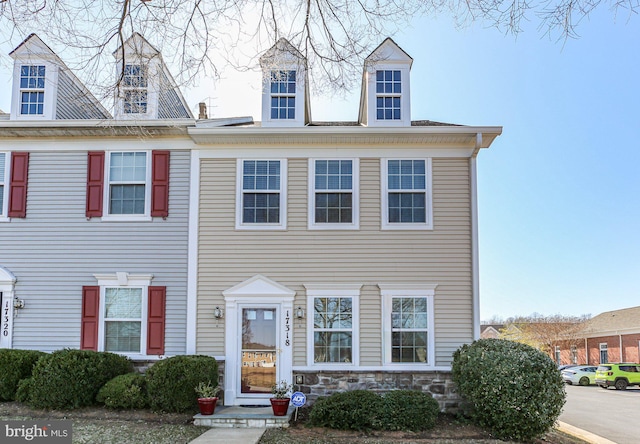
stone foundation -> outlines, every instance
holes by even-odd
[[[311,405],[319,397],[328,396],[333,393],[354,390],[367,390],[379,393],[384,393],[396,389],[415,390],[430,394],[438,401],[441,411],[449,413],[456,413],[460,407],[461,399],[457,393],[455,385],[452,380],[450,372],[422,372],[388,371],[359,372],[355,371],[344,372],[328,371],[294,371],[293,378],[295,384],[296,377],[303,377],[303,383],[295,385],[295,389],[304,393],[307,397],[307,404]]]

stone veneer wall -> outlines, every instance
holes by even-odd
[[[307,397],[307,405],[312,405],[318,397],[330,395],[334,393],[355,390],[369,390],[378,393],[384,393],[396,389],[405,389],[419,391],[430,394],[438,401],[441,411],[449,413],[457,413],[463,400],[458,395],[450,372],[439,371],[435,372],[378,371],[366,372],[348,371],[344,372],[332,371],[293,371],[294,390],[303,392]],[[134,366],[137,372],[143,373],[157,361],[135,361]],[[225,361],[218,361],[219,371],[219,386],[224,388],[224,379]],[[219,406],[224,403],[224,390],[219,393]],[[302,384],[295,384],[296,378],[300,376],[304,379]]]
[[[442,412],[455,413],[460,407],[461,399],[458,394],[450,372],[422,372],[388,371],[362,372],[353,371],[345,372],[323,371],[314,372],[304,371],[294,371],[293,379],[295,384],[296,378],[302,376],[304,383],[294,385],[295,389],[304,393],[307,397],[307,402],[310,406],[318,397],[331,395],[332,393],[353,390],[368,390],[380,393],[384,393],[396,389],[404,389],[420,391],[431,394],[438,402]]]

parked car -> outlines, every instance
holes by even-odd
[[[610,386],[614,386],[618,390],[624,390],[629,386],[636,385],[640,385],[640,364],[636,363],[606,363],[598,366],[595,379],[596,384],[603,388],[607,389]]]
[[[595,366],[579,365],[581,366],[574,366],[565,369],[561,371],[562,377],[564,382],[571,385],[577,385],[586,386],[595,383],[595,379],[596,371],[597,367]]]
[[[568,368],[575,367],[578,365],[576,364],[570,364],[568,365],[559,365],[558,368],[559,371],[562,371]]]

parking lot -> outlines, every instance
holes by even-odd
[[[634,386],[622,391],[611,388],[605,390],[597,386],[592,385],[587,387],[566,385],[567,399],[565,406],[559,420],[566,423],[608,439],[618,444],[637,444],[640,440],[640,388]]]

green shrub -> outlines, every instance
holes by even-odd
[[[30,395],[31,387],[33,383],[33,377],[29,377],[31,378],[26,378],[19,381],[18,386],[16,392],[15,400],[22,403],[29,404],[30,402]]]
[[[542,435],[552,427],[560,414],[565,401],[565,393],[561,376],[554,362],[544,353],[530,346],[516,342],[496,339],[483,339],[462,347],[455,352],[452,369],[452,375],[460,394],[472,404],[471,417],[478,425],[490,429],[498,438],[527,441]]]
[[[106,383],[99,391],[96,398],[97,402],[102,403],[108,408],[115,409],[143,409],[148,407],[148,398],[146,388],[146,380],[144,376],[138,373],[129,373],[117,376]]]
[[[21,394],[21,398],[28,399],[27,403],[32,407],[48,409],[72,409],[95,404],[96,395],[102,386],[117,375],[128,373],[132,371],[132,364],[128,358],[113,353],[84,350],[65,349],[59,350],[41,358],[34,367],[32,381],[22,387],[29,392]]]
[[[202,381],[211,381],[216,384],[218,380],[218,364],[214,357],[199,355],[185,355],[183,356],[175,356],[155,363],[147,372],[147,388],[151,408],[158,412],[172,412],[181,413],[193,411],[198,409],[197,396],[194,388]]]
[[[354,390],[345,392],[335,393],[328,397],[324,398],[319,398],[314,404],[309,417],[311,425],[325,427],[336,429],[347,430],[351,429],[364,431],[381,429],[384,405],[384,402],[382,397],[372,392],[364,390]]]
[[[385,394],[383,398],[384,404],[383,427],[387,430],[400,430],[423,431],[434,427],[440,410],[438,402],[429,394],[411,390],[395,390]]]
[[[31,377],[33,368],[38,359],[47,354],[43,352],[32,350],[4,349],[0,349],[0,401],[11,401],[15,400],[17,388],[20,380]]]

